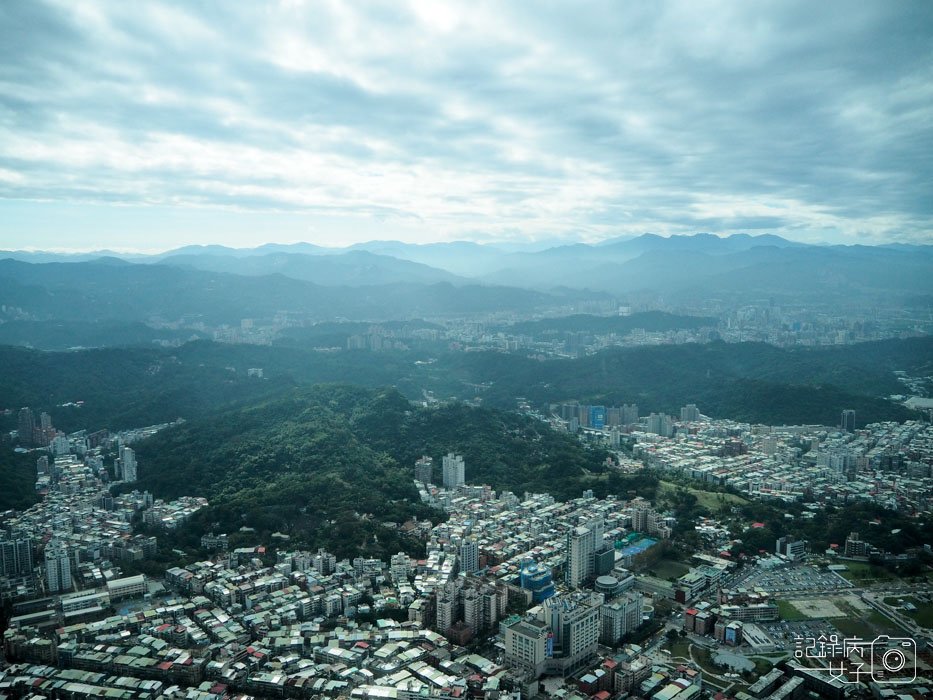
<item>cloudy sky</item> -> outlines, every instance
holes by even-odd
[[[610,3],[270,2],[0,2],[0,248],[155,250],[190,243],[254,244],[305,240],[334,246],[368,239],[443,240],[599,239],[630,234],[773,232],[796,240],[864,243],[933,240],[933,2],[756,2]]]

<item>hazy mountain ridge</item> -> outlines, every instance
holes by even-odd
[[[699,249],[647,249],[636,257],[621,260],[609,255],[595,264],[589,250],[581,254],[571,252],[536,267],[514,268],[484,276],[485,282],[500,283],[507,278],[514,285],[543,290],[556,285],[602,291],[619,295],[640,291],[675,293],[678,298],[715,298],[727,293],[742,295],[756,292],[781,296],[792,295],[798,298],[822,299],[826,293],[869,293],[882,290],[904,295],[933,293],[933,253],[927,251],[855,246],[820,247],[774,246],[756,246],[737,251],[721,250],[714,252]]]
[[[155,256],[49,262],[45,265],[117,265],[123,259],[125,268],[175,268],[184,272],[166,273],[160,285],[166,297],[165,310],[147,309],[146,313],[174,318],[185,313],[226,319],[273,314],[277,310],[308,309],[319,318],[382,319],[434,314],[493,311],[489,288],[500,287],[498,297],[504,310],[526,310],[548,303],[548,295],[647,295],[679,301],[759,296],[805,301],[852,300],[860,304],[933,295],[933,246],[818,246],[796,243],[771,234],[721,237],[710,234],[664,237],[646,233],[638,237],[593,244],[577,243],[516,252],[465,241],[419,245],[392,241],[372,241],[337,250],[308,244],[269,244],[246,250],[219,246],[189,246]],[[106,318],[143,319],[143,309],[128,310],[158,272],[114,272],[97,281],[76,268],[50,268],[27,275],[12,259],[0,261],[0,291],[4,303],[29,310],[37,318],[54,318],[64,288],[79,309],[90,305],[112,314]],[[122,290],[115,298],[107,298],[105,283],[113,282]],[[427,286],[436,284],[457,285],[457,291]],[[198,271],[215,275],[211,280],[195,275]],[[192,296],[204,300],[200,306],[192,302]]]
[[[463,241],[417,244],[394,241],[371,241],[342,248],[326,248],[308,243],[267,244],[253,248],[232,248],[224,246],[187,246],[153,256],[117,256],[133,262],[152,262],[222,273],[256,276],[277,274],[327,287],[354,287],[392,284],[476,283],[545,291],[560,288],[624,295],[634,292],[712,297],[728,294],[792,294],[797,297],[842,292],[867,295],[880,292],[910,295],[933,293],[933,246],[891,244],[884,246],[816,246],[791,241],[772,234],[718,236],[707,233],[666,237],[648,233],[632,238],[612,239],[594,244],[570,243],[537,250],[533,244],[518,250]],[[0,255],[28,261],[90,261],[87,254],[56,258],[54,254],[19,251]]]
[[[433,284],[439,282],[447,282],[455,284],[468,284],[472,281],[446,271],[420,263],[361,250],[351,250],[330,255],[275,252],[247,255],[187,254],[173,254],[160,259],[159,264],[194,268],[207,271],[252,276],[276,274],[325,286],[368,286],[397,283]]]
[[[28,263],[12,260],[0,260],[0,300],[37,320],[99,321],[103,320],[146,321],[156,318],[172,321],[183,317],[213,323],[239,323],[240,319],[254,317],[270,318],[281,312],[297,312],[319,320],[350,318],[361,320],[383,320],[443,314],[464,314],[514,309],[527,310],[555,303],[555,298],[536,291],[477,285],[455,286],[446,281],[431,284],[397,283],[355,287],[321,285],[280,275],[246,276],[165,265],[111,264],[105,260],[75,263]]]

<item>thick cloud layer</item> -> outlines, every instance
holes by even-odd
[[[775,232],[797,240],[844,242],[933,241],[933,5],[927,2],[629,3],[448,3],[429,2],[131,3],[0,2],[0,246],[147,248],[186,242],[306,239],[331,243],[377,238],[426,240],[577,237],[586,240],[636,233]]]

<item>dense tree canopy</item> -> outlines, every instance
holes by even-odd
[[[586,448],[571,436],[556,433],[539,421],[505,412],[454,405],[435,409],[417,408],[394,389],[372,390],[333,385],[289,390],[275,398],[189,422],[138,444],[139,487],[151,489],[157,496],[204,495],[213,506],[195,519],[195,531],[220,530],[231,532],[245,526],[266,534],[279,531],[311,545],[327,545],[338,553],[397,551],[399,546],[412,546],[385,522],[402,523],[413,516],[438,522],[444,515],[421,504],[413,483],[413,462],[424,453],[439,459],[450,450],[465,455],[469,483],[488,483],[498,489],[549,491],[559,497],[577,496],[587,487],[603,495],[612,490],[625,493],[641,485],[609,474],[603,451]]]

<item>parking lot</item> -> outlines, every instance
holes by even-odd
[[[789,565],[781,568],[756,571],[743,582],[742,586],[749,588],[760,588],[770,593],[801,593],[820,592],[847,587],[852,587],[850,583],[833,572],[818,569],[809,565]]]
[[[845,637],[828,621],[817,620],[815,621],[778,622],[758,623],[759,627],[765,630],[774,641],[777,648],[783,651],[794,652],[797,637],[817,639],[821,635],[837,634],[841,638]]]

